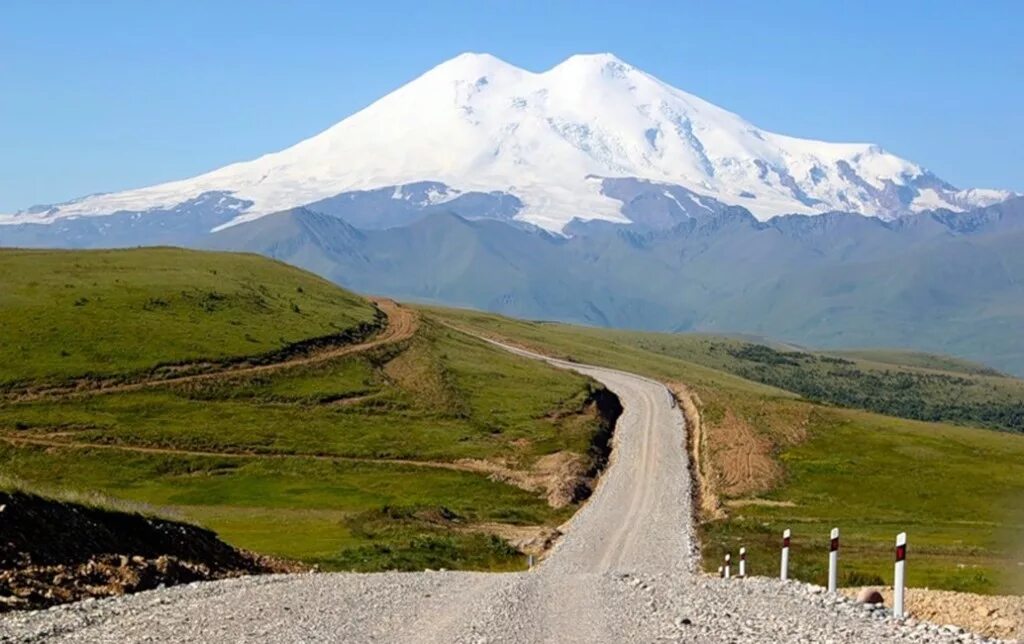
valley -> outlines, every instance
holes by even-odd
[[[790,643],[1024,644],[1024,86],[1023,3],[594,3],[68,2],[36,0],[0,10],[0,142],[0,644],[269,643],[465,644]]]
[[[686,631],[684,622],[663,622],[652,605],[700,615],[700,633],[722,627],[704,600],[775,616],[759,633],[870,632],[828,601],[807,619],[799,585],[773,586],[779,534],[793,529],[792,578],[822,584],[827,530],[838,524],[843,530],[842,586],[889,584],[891,535],[904,529],[913,536],[909,585],[990,594],[1022,592],[1016,569],[1024,524],[1013,512],[1024,498],[1024,436],[1018,421],[1024,383],[981,365],[934,355],[891,351],[811,351],[780,343],[710,335],[643,333],[518,320],[481,312],[362,298],[305,272],[256,256],[166,249],[116,251],[3,251],[1,263],[47,265],[46,284],[27,277],[8,288],[5,317],[16,322],[0,351],[34,360],[30,371],[8,362],[0,392],[0,490],[85,504],[101,513],[128,512],[197,524],[266,566],[224,570],[193,561],[163,579],[209,579],[270,570],[383,571],[462,570],[512,572],[498,577],[419,572],[408,577],[286,576],[289,597],[311,592],[350,605],[360,592],[377,596],[377,611],[421,616],[384,627],[397,639],[458,638],[481,631],[538,640],[553,632],[589,632],[599,641],[632,630],[648,634]],[[201,598],[208,592],[258,594],[281,590],[257,579],[188,586],[168,597],[181,609],[158,617],[130,598],[94,610],[125,610],[109,630],[91,628],[93,608],[75,604],[46,618],[30,615],[11,624],[92,638],[140,629],[179,634],[230,618]],[[108,594],[145,588],[145,562],[101,558],[88,566],[112,566]],[[698,571],[712,571],[741,546],[747,547],[750,580],[741,594]],[[311,618],[312,629],[338,628],[360,639],[365,620],[345,626]],[[17,593],[42,592],[26,573],[4,581]],[[447,618],[436,620],[416,598],[424,592]],[[90,341],[71,341],[71,328],[88,329]],[[905,636],[892,622],[882,623],[886,638]],[[195,343],[174,344],[184,326]],[[127,334],[139,319],[146,340]],[[555,596],[574,597],[572,606],[558,608]],[[528,570],[527,554],[539,557],[539,567]],[[81,589],[59,589],[72,599]]]

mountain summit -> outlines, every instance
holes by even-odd
[[[739,204],[762,220],[788,213],[853,212],[885,219],[933,208],[963,210],[1002,201],[1012,194],[994,190],[958,190],[918,165],[888,153],[877,145],[829,143],[780,135],[760,129],[739,116],[671,86],[609,54],[577,55],[540,74],[524,70],[486,54],[466,53],[453,58],[319,134],[286,149],[191,178],[146,188],[96,196],[0,217],[3,224],[47,223],[70,217],[175,211],[187,205],[218,209],[212,226],[222,228],[283,210],[333,200],[350,193],[385,190],[390,198],[429,207],[471,195],[501,200],[503,216],[560,232],[573,218],[627,223],[632,220],[620,180],[632,181],[682,213]]]

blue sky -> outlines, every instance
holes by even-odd
[[[531,70],[547,69],[573,53],[608,51],[672,84],[738,113],[763,128],[792,135],[830,140],[874,142],[927,167],[960,187],[1024,188],[1024,48],[1018,30],[1024,22],[1024,2],[707,2],[311,2],[162,2],[8,0],[0,4],[0,212],[184,177],[288,146],[331,125],[440,62],[464,51],[484,51]]]

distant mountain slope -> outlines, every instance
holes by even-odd
[[[518,316],[647,329],[744,333],[827,347],[895,347],[949,353],[1024,374],[1024,351],[1017,339],[1024,322],[1024,268],[1020,253],[1024,199],[1006,191],[958,190],[918,165],[871,145],[825,143],[774,134],[606,54],[576,56],[537,74],[482,54],[465,54],[445,62],[318,135],[286,149],[181,181],[0,215],[0,246],[98,248],[167,245],[253,251],[287,261],[364,292],[478,307]]]
[[[609,54],[577,55],[540,74],[524,70],[486,54],[464,54],[447,61],[321,133],[284,150],[217,169],[197,177],[119,193],[94,195],[63,204],[36,207],[0,219],[0,223],[17,225],[99,217],[115,225],[99,231],[108,235],[145,234],[153,217],[174,228],[182,218],[195,234],[302,205],[346,217],[360,227],[383,227],[405,223],[418,211],[428,212],[443,204],[467,216],[518,219],[557,232],[574,219],[647,223],[654,215],[693,216],[727,205],[742,205],[761,220],[787,213],[812,214],[837,210],[887,218],[934,208],[964,210],[1004,200],[1012,193],[995,190],[959,190],[922,167],[871,144],[830,143],[781,135],[758,128],[741,117],[669,85]]]
[[[947,353],[981,361],[1012,373],[1024,373],[1024,349],[1019,342],[1019,329],[1024,328],[1024,258],[1018,252],[1024,242],[1024,198],[961,215],[943,211],[886,222],[838,212],[818,217],[785,216],[763,224],[741,209],[726,209],[716,218],[689,221],[667,230],[640,232],[599,223],[578,226],[571,239],[490,220],[469,221],[453,215],[437,215],[397,229],[359,231],[335,218],[305,210],[292,211],[221,231],[210,238],[211,246],[258,251],[318,272],[357,290],[481,308],[521,317],[654,330],[701,330],[748,333],[824,347],[891,346]]]

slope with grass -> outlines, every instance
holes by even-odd
[[[951,364],[905,365],[807,352],[792,352],[714,336],[639,333],[520,321],[472,311],[430,308],[429,314],[459,328],[507,340],[563,358],[619,368],[676,384],[688,416],[702,492],[701,528],[705,566],[713,571],[724,553],[746,545],[753,574],[776,574],[779,535],[786,526],[794,530],[793,571],[801,579],[824,582],[828,530],[835,524],[843,530],[842,583],[850,585],[891,581],[891,540],[900,529],[910,532],[913,553],[908,575],[910,585],[987,592],[1024,592],[1024,581],[1018,571],[1024,556],[1024,517],[1013,509],[1024,507],[1024,435],[966,426],[977,418],[948,412],[950,399],[969,409],[1019,409],[1024,397],[1024,384],[1015,379],[950,370]],[[814,402],[793,383],[815,383],[819,399],[831,403],[846,402],[840,395],[882,378],[900,379],[899,401],[918,401],[919,407],[895,406],[890,413],[918,414],[923,409],[938,409],[960,425],[915,420]],[[1011,413],[1007,422],[985,423],[997,429],[1020,430]],[[875,399],[863,398],[864,408],[876,405]]]
[[[143,504],[212,529],[233,545],[330,568],[365,570],[432,567],[504,569],[523,566],[522,548],[542,548],[586,494],[604,459],[615,412],[614,398],[593,381],[506,353],[391,303],[375,304],[295,269],[254,256],[155,249],[110,252],[0,253],[7,274],[15,275],[0,308],[3,320],[25,320],[2,351],[23,357],[5,362],[6,391],[0,394],[0,467],[10,484],[45,493],[89,491],[104,499]],[[26,278],[41,261],[54,274],[44,279]],[[197,293],[219,293],[208,307]],[[51,355],[59,344],[69,356]]]
[[[698,364],[798,394],[811,401],[843,407],[862,409],[913,420],[941,421],[1024,433],[1024,381],[957,359],[914,352],[884,351],[819,352],[789,349],[710,335],[610,332],[609,338],[632,347]],[[603,332],[594,329],[599,338]]]
[[[141,250],[75,251],[0,250],[0,329],[0,387],[22,382],[59,382],[73,377],[133,373],[168,364],[229,359],[276,351],[300,341],[352,331],[375,323],[375,311],[371,303],[308,273],[255,255],[198,252],[167,248]]]

